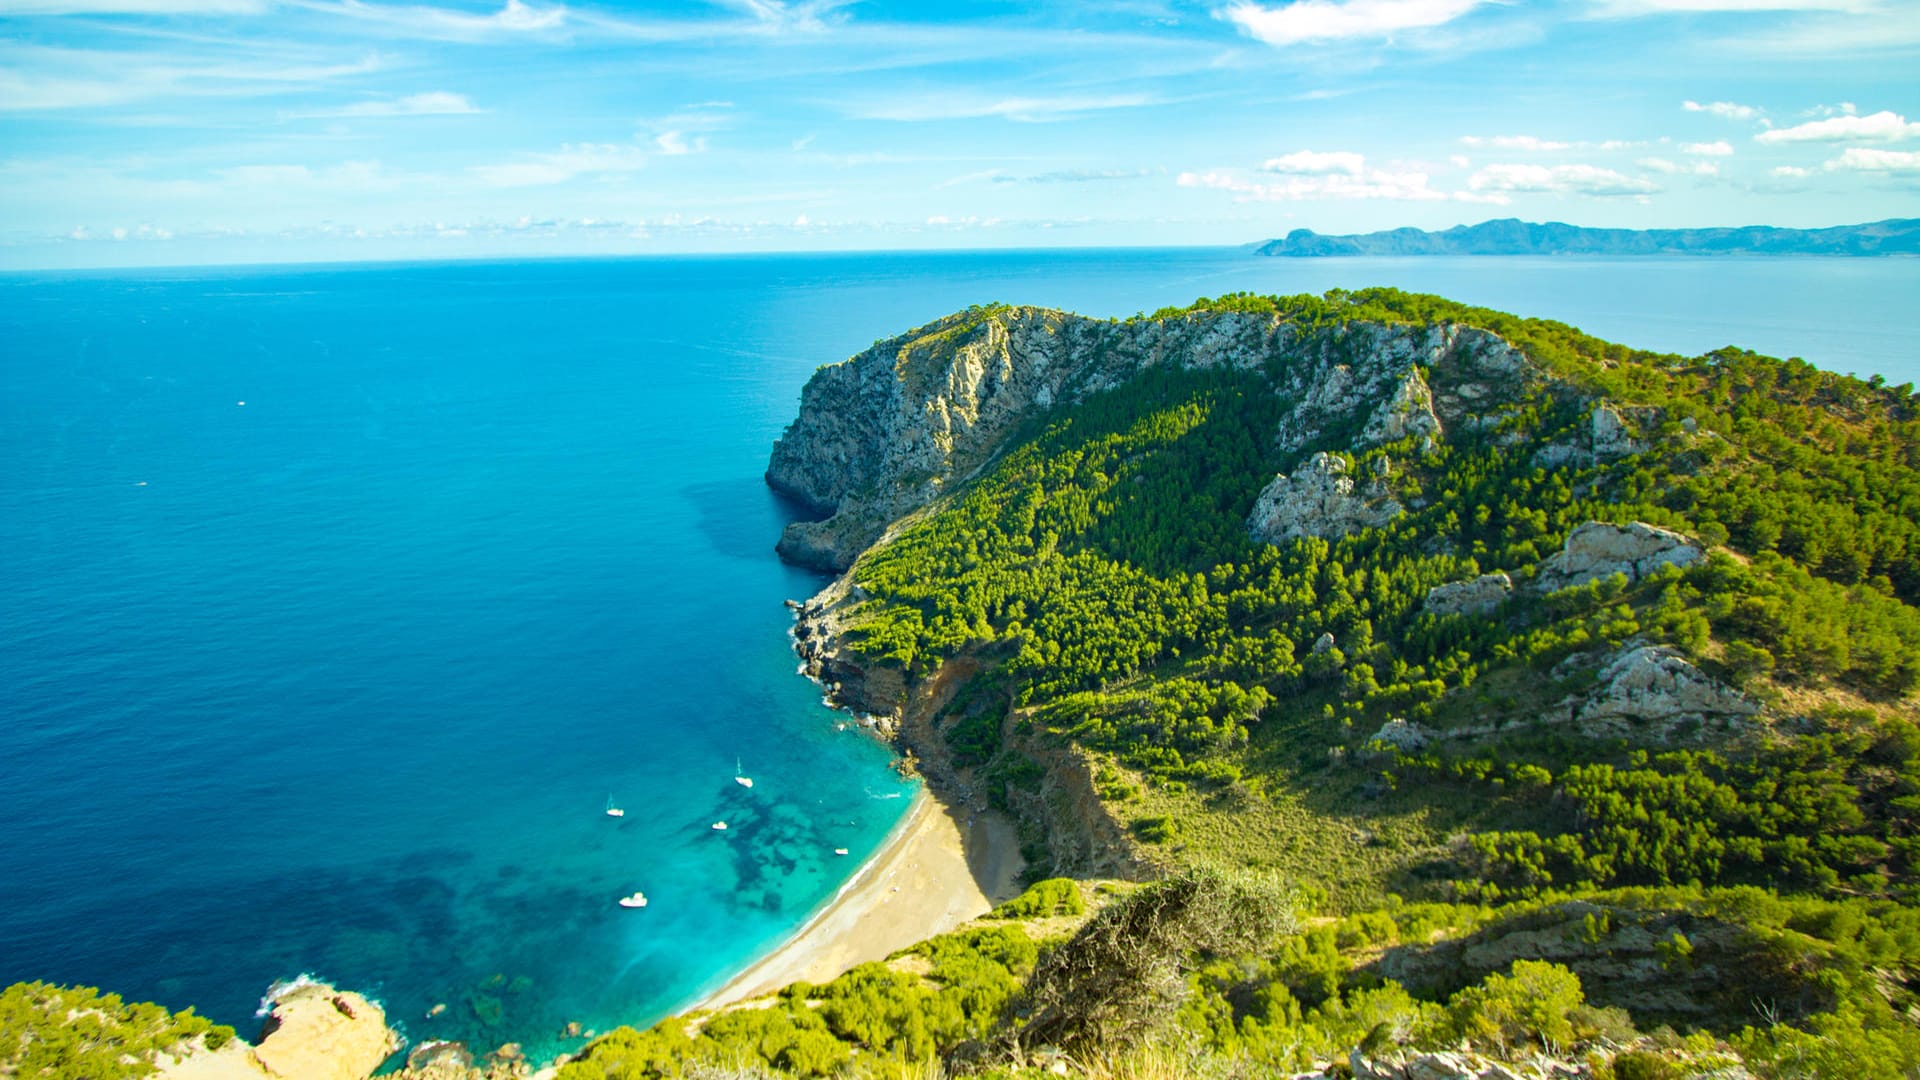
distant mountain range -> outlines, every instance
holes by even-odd
[[[1920,254],[1920,219],[1892,219],[1871,223],[1815,229],[1798,229],[1755,226],[1721,228],[1641,230],[1584,228],[1556,222],[1531,223],[1509,218],[1432,232],[1409,227],[1357,235],[1323,235],[1304,228],[1257,246],[1256,253],[1269,256],[1570,255],[1751,255],[1809,254],[1854,256]]]

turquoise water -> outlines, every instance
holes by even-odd
[[[782,599],[810,594],[822,580],[779,564],[770,548],[787,513],[758,477],[811,369],[968,303],[1009,299],[1117,316],[1236,289],[1291,292],[1387,283],[1561,320],[1636,345],[1691,352],[1731,342],[1899,382],[1920,377],[1906,331],[1920,260],[1277,260],[1210,250],[566,261],[0,275],[0,854],[0,983],[32,978],[100,985],[249,1028],[268,983],[307,971],[380,997],[410,1036],[560,1050],[562,1026],[646,1022],[692,1000],[789,932],[880,843],[911,795],[881,748],[841,724],[794,669]],[[643,912],[613,904],[638,888],[653,901]]]

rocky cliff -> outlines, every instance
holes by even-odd
[[[821,368],[806,384],[796,420],[775,445],[765,479],[771,486],[811,507],[823,520],[793,523],[782,535],[778,550],[791,560],[830,571],[843,571],[895,520],[929,503],[985,463],[1024,422],[1127,382],[1152,367],[1225,368],[1263,373],[1289,407],[1274,437],[1277,448],[1294,452],[1342,434],[1348,447],[1376,446],[1412,436],[1426,449],[1452,425],[1495,426],[1552,380],[1518,350],[1491,332],[1453,324],[1421,326],[1358,322],[1306,329],[1273,313],[1201,311],[1165,318],[1110,322],[1035,307],[969,309],[880,343],[846,361]]]

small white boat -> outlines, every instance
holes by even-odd
[[[606,805],[605,812],[607,816],[618,818],[624,816],[624,809],[615,805],[612,794],[610,792]]]
[[[738,757],[736,760],[736,771],[735,782],[743,787],[751,789],[754,785],[753,779],[741,775],[741,769]]]
[[[711,828],[716,831],[724,831],[729,827],[725,821],[719,821],[712,824]]]
[[[637,891],[629,896],[623,897],[617,901],[620,906],[626,908],[643,908],[647,906],[648,900],[642,892]]]
[[[849,854],[849,849],[843,848],[836,848],[833,853],[837,856],[845,856]]]

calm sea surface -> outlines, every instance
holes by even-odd
[[[1920,260],[1262,259],[1231,250],[560,261],[0,275],[0,979],[89,983],[252,1029],[255,1004],[271,982],[308,972],[378,996],[410,1036],[560,1050],[564,1024],[646,1023],[693,999],[787,934],[879,844],[911,796],[882,749],[842,725],[795,672],[782,602],[823,584],[770,554],[785,513],[759,475],[811,369],[969,303],[1004,300],[1119,316],[1234,290],[1294,292],[1389,284],[1566,322],[1631,345],[1692,353],[1729,343],[1900,382],[1920,379],[1911,326]],[[643,912],[613,902],[636,889],[652,898]]]

